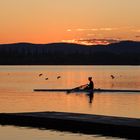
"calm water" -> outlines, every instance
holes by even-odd
[[[95,88],[125,89],[140,89],[140,66],[0,66],[0,112],[21,112],[44,111],[54,111],[73,112],[104,115],[119,116],[129,117],[140,118],[140,94],[130,93],[95,93],[92,99],[84,93],[74,93],[70,94],[54,92],[53,93],[49,92],[33,92],[33,88],[51,88],[55,89],[60,88],[71,88],[88,83],[87,78],[90,76],[94,77]],[[5,139],[3,140],[11,139],[7,133],[11,135],[11,137],[15,138],[20,137],[20,133],[24,133],[24,137],[19,139],[26,140],[30,140],[51,138],[52,140],[59,139],[71,139],[73,138],[82,140],[89,139],[101,140],[104,139],[115,139],[113,138],[106,138],[101,136],[66,133],[52,131],[46,130],[38,130],[25,128],[9,127],[2,127],[1,125],[0,130],[0,138]],[[110,75],[115,75],[113,80]],[[57,79],[58,76],[61,76],[61,78]],[[44,74],[40,77],[39,74]]]

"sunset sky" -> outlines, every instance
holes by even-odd
[[[140,0],[0,0],[0,43],[28,42],[35,43],[40,43],[65,42],[84,42],[88,41],[89,44],[95,41],[104,42],[112,40],[135,40],[140,41]]]

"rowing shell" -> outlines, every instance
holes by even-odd
[[[98,89],[90,90],[76,89],[34,89],[35,92],[138,92],[136,93],[140,92],[140,90],[131,90],[117,89]]]

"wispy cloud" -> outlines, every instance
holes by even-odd
[[[95,34],[88,34],[86,35],[90,37],[91,36],[95,36]]]
[[[91,29],[85,29],[79,28],[75,30],[80,32],[84,31],[97,31],[99,30],[95,28]]]
[[[83,44],[83,43],[87,45],[106,45],[117,42],[119,41],[115,39],[81,39],[76,41],[78,41],[78,42]]]
[[[90,28],[92,29],[84,28],[79,28],[75,30],[80,32],[87,31],[110,31],[117,30],[117,28]]]
[[[67,29],[67,32],[71,32],[73,30],[71,29]]]
[[[117,28],[101,28],[98,30],[104,31],[108,31],[117,30]]]
[[[135,27],[127,26],[123,26],[125,27],[108,27],[94,28],[83,28],[71,29],[67,29],[68,32],[74,31],[75,32],[100,32],[98,31],[102,32],[100,31],[108,32],[121,30],[119,31],[127,31],[136,32],[140,32],[140,29],[138,29]]]
[[[86,45],[107,45],[112,43],[119,42],[119,40],[117,39],[84,39],[82,38],[78,40],[75,39],[71,40],[62,40],[62,42],[74,43]]]
[[[75,43],[75,39],[71,39],[73,40],[62,40],[61,42],[74,43]]]

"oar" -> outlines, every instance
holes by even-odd
[[[88,84],[86,84],[84,85],[83,85],[76,87],[70,90],[72,90],[84,89],[87,85]]]

